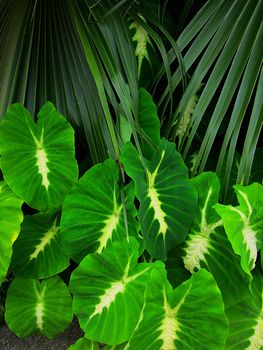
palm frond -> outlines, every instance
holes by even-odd
[[[260,86],[257,82],[262,62],[263,53],[262,38],[262,16],[263,4],[262,0],[256,2],[239,0],[234,2],[220,1],[208,1],[183,32],[177,42],[183,53],[186,69],[191,78],[177,108],[174,118],[170,118],[166,125],[166,134],[173,138],[176,132],[175,123],[180,120],[190,100],[200,84],[204,82],[204,88],[201,94],[185,135],[180,149],[185,159],[192,150],[193,143],[201,139],[200,148],[195,162],[194,173],[202,172],[207,166],[210,157],[217,158],[217,170],[220,174],[227,156],[226,168],[224,166],[224,193],[226,193],[235,152],[242,152],[241,165],[236,181],[246,183],[249,179],[249,174],[253,160],[253,154],[256,146],[255,142],[259,137],[262,122],[259,117],[261,109],[254,111],[253,116],[257,114],[252,121],[249,110],[252,103],[252,96],[258,96],[258,90]],[[163,106],[164,112],[169,102],[168,86],[159,103],[159,107]],[[180,74],[178,69],[172,76],[173,91],[177,87],[180,81]],[[244,125],[253,123],[244,139],[245,148],[240,147]],[[252,142],[254,150],[248,151]],[[171,53],[170,62],[176,57]],[[243,161],[252,156],[251,161]]]

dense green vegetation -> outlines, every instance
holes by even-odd
[[[263,290],[262,259],[263,223],[262,146],[260,142],[263,118],[262,103],[263,1],[181,1],[175,10],[173,1],[157,2],[67,0],[63,1],[1,0],[0,5],[0,180],[0,316],[14,333],[23,338],[38,333],[51,339],[68,327],[75,314],[86,336],[68,350],[105,349],[157,350],[186,349],[245,349],[254,350],[263,348]]]

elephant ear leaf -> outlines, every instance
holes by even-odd
[[[0,143],[1,165],[4,177],[6,181],[13,191],[25,201],[31,207],[41,211],[60,207],[66,194],[77,180],[78,174],[78,169],[74,151],[74,131],[68,122],[55,108],[50,102],[46,102],[37,115],[37,123],[35,123],[32,117],[26,109],[20,104],[14,104],[9,107],[0,125]]]
[[[144,291],[151,275],[151,269],[160,264],[164,265],[160,262],[138,264],[137,262],[139,255],[139,244],[132,236],[129,243],[125,240],[117,241],[113,243],[99,254],[98,253],[90,254],[83,259],[80,264],[72,273],[70,284],[70,289],[73,295],[73,309],[87,338],[96,341],[111,345],[120,344],[128,340],[139,319],[144,300]]]
[[[176,150],[175,145],[163,139],[150,162],[145,159],[141,159],[135,148],[130,142],[123,146],[122,159],[127,174],[134,180],[136,188],[136,195],[140,202],[139,215],[139,219],[141,226],[141,231],[146,243],[146,248],[152,256],[152,257],[165,260],[169,251],[184,241],[192,222],[197,204],[197,197],[195,189],[188,177],[188,171],[180,155]]]
[[[13,280],[9,287],[7,294],[5,319],[10,329],[19,337],[27,337],[33,334],[38,334],[46,336],[50,339],[53,338],[68,327],[72,320],[73,315],[72,310],[72,300],[68,289],[64,282],[57,276],[41,281],[33,279],[21,279],[17,277]]]
[[[0,285],[4,280],[10,264],[13,250],[12,251],[12,246],[19,234],[20,230],[20,225],[23,220],[23,214],[21,208],[23,201],[14,194],[9,187],[4,181],[0,181]]]
[[[239,257],[234,252],[230,243],[228,240],[223,228],[223,222],[213,207],[219,201],[220,183],[216,174],[211,172],[205,172],[190,180],[196,188],[198,196],[198,208],[193,222],[183,248],[183,259],[185,268],[192,273],[203,267],[212,273],[222,293],[223,298],[226,305],[236,303],[238,299],[242,297],[242,291],[245,291],[247,287],[243,277],[244,273],[240,267]]]
[[[127,345],[124,349],[127,350],[142,350],[140,349],[155,350],[160,349],[165,350],[188,349],[219,350],[223,349],[228,333],[227,320],[224,311],[224,306],[220,292],[211,274],[203,269],[192,275],[193,276],[174,290],[172,288],[167,280],[163,271],[155,269],[152,272],[152,279],[146,290],[144,307],[138,324]]]
[[[69,259],[64,252],[64,247],[60,231],[58,214],[49,212],[26,216],[21,227],[21,232],[13,247],[13,252],[11,268],[15,275],[27,278],[34,278],[41,279],[50,277],[66,269],[69,264]]]
[[[241,266],[246,273],[251,276],[251,272],[255,267],[258,250],[262,249],[263,235],[263,185],[258,183],[254,183],[248,186],[236,185],[234,187],[239,202],[239,206],[223,205],[219,204],[215,206],[217,213],[221,216],[228,238],[231,243],[234,250],[241,258]]]
[[[126,198],[125,209],[123,204],[119,187],[119,169],[115,161],[108,159],[104,163],[95,165],[84,174],[73,188],[66,198],[63,204],[61,223],[61,228],[62,236],[69,254],[73,259],[79,262],[88,254],[96,252],[100,253],[110,244],[116,240],[120,240],[127,236],[126,228],[124,218],[124,209],[126,211],[129,235],[137,235],[138,227],[138,223],[135,219],[137,212],[134,203],[134,187],[132,183],[125,188],[126,194]]]
[[[246,293],[243,293],[243,300],[226,309],[226,313],[229,321],[229,334],[226,345],[226,349],[241,350],[255,350],[263,348],[263,303],[262,305],[263,297],[263,284],[262,271],[256,267],[252,273],[253,278],[251,284]]]

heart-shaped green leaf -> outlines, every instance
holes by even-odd
[[[79,262],[89,253],[97,252],[100,253],[111,241],[120,240],[127,236],[124,218],[124,210],[118,182],[119,180],[119,170],[117,164],[112,160],[106,160],[104,163],[96,165],[86,172],[74,187],[65,200],[63,206],[61,222],[61,232],[69,254],[73,259]],[[137,213],[134,204],[134,189],[131,183],[126,190],[126,200],[125,207],[127,218],[129,235],[137,235],[138,228],[138,224],[134,217]]]
[[[256,268],[253,272],[253,278],[249,291],[247,288],[247,293],[243,293],[243,300],[235,305],[226,309],[226,313],[228,317],[230,329],[226,349],[237,350],[259,350],[263,348],[263,285],[262,270]]]
[[[38,115],[38,120],[36,124],[28,111],[20,104],[15,104],[10,106],[0,125],[0,143],[1,165],[5,180],[14,192],[33,208],[43,211],[53,208],[59,208],[65,196],[72,186],[77,181],[78,173],[78,169],[74,154],[74,131],[68,122],[55,108],[49,101],[41,109]]]
[[[39,213],[34,215],[26,216],[21,227],[21,232],[13,247],[13,254],[11,266],[14,273],[18,276],[29,278],[41,279],[50,277],[66,269],[69,264],[69,259],[65,254],[64,244],[61,237],[58,219],[58,215],[53,213]]]
[[[15,195],[4,181],[0,181],[0,286],[3,281],[6,275],[8,268],[10,264],[12,253],[12,246],[14,242],[17,238],[20,231],[20,225],[23,219],[23,214],[21,208],[23,201]]]
[[[15,278],[8,289],[6,304],[6,311],[5,318],[9,328],[19,337],[27,337],[33,334],[40,334],[46,336],[51,339],[61,332],[71,323],[73,315],[72,312],[72,300],[68,288],[58,276],[55,276],[41,282],[31,279],[24,280],[19,278]]]
[[[112,345],[116,344],[120,344],[128,340],[140,316],[141,310],[144,300],[144,291],[150,277],[150,272],[152,268],[160,263],[137,263],[139,252],[139,243],[131,236],[129,244],[125,239],[119,242],[115,242],[104,250],[101,254],[96,253],[87,256],[74,271],[71,276],[70,289],[73,294],[73,306],[74,312],[78,317],[82,328],[89,339]]]
[[[244,271],[251,276],[251,270],[254,269],[257,257],[258,250],[262,249],[263,245],[263,185],[258,183],[254,183],[248,186],[235,185],[234,188],[240,205],[236,207],[217,204],[215,207],[217,213],[222,217],[225,230],[234,250],[236,254],[240,255],[241,259],[241,265]]]
[[[211,274],[205,270],[202,269],[174,290],[170,287],[163,270],[154,269],[152,272],[152,280],[147,288],[145,298],[145,302],[141,317],[132,336],[124,350],[139,350],[143,349],[152,350],[181,350],[185,349],[220,350],[224,349],[224,346],[228,332],[227,321],[224,312],[224,306],[220,292]]]
[[[136,195],[140,202],[139,217],[142,234],[146,242],[146,248],[153,258],[166,259],[167,253],[177,245],[184,241],[192,222],[197,204],[197,195],[195,190],[188,177],[188,171],[183,161],[181,156],[176,150],[175,144],[163,139],[157,151],[150,162],[142,161],[135,147],[130,143],[126,143],[123,149],[122,158],[127,174],[134,180],[136,187]]]
[[[243,292],[247,289],[247,285],[244,280],[243,275],[238,256],[236,256],[226,235],[223,228],[223,222],[216,212],[213,207],[219,201],[220,183],[216,173],[208,172],[199,175],[191,180],[198,194],[198,208],[188,236],[185,242],[183,258],[185,267],[191,272],[195,271],[203,267],[212,273],[220,289],[221,289],[225,304],[232,304],[237,302],[242,296]]]

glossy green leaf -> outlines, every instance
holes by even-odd
[[[23,214],[21,208],[23,201],[15,195],[4,181],[0,181],[0,285],[4,280],[10,264],[13,250],[12,251],[12,246],[14,242],[17,238],[19,234],[20,230],[20,225],[23,220]]]
[[[26,337],[35,334],[40,334],[46,336],[50,339],[53,338],[65,329],[71,323],[73,315],[72,310],[72,300],[68,288],[58,276],[57,276],[41,281],[30,279],[24,280],[19,278],[15,278],[8,289],[6,304],[6,311],[5,318],[9,328],[19,337]]]
[[[228,240],[223,228],[223,224],[222,220],[213,207],[219,201],[220,183],[216,173],[208,172],[199,175],[191,180],[198,194],[198,209],[196,213],[195,218],[188,235],[183,250],[183,257],[185,268],[191,272],[198,271],[202,266],[212,273],[222,293],[225,304],[231,304],[235,303],[242,297],[242,293],[247,287],[244,274],[241,269],[239,259],[235,254]]]
[[[119,169],[116,163],[112,160],[106,160],[104,163],[95,165],[84,174],[64,201],[61,222],[61,226],[62,236],[67,248],[67,251],[74,260],[79,261],[89,253],[97,252],[100,253],[112,241],[119,240],[127,236],[124,218],[124,211],[119,184]],[[134,197],[134,190],[131,184],[126,190],[126,210],[129,235],[137,235],[138,225],[135,219],[136,209],[133,203]]]
[[[72,186],[77,181],[78,173],[77,164],[74,153],[74,131],[70,125],[63,116],[59,114],[55,108],[51,103],[47,102],[41,109],[38,114],[38,120],[36,124],[28,111],[21,104],[15,104],[10,106],[3,120],[0,125],[0,143],[1,165],[5,180],[14,192],[33,208],[44,211],[51,208],[59,208],[65,196]]]
[[[258,269],[253,271],[253,278],[250,290],[243,294],[243,301],[240,302],[226,309],[226,313],[229,320],[229,336],[226,345],[226,350],[259,350],[263,348],[263,306],[262,302],[263,298],[263,286],[262,271]]]
[[[139,243],[133,238],[131,238],[129,243],[125,240],[114,242],[111,246],[106,248],[101,254],[91,254],[82,260],[78,268],[73,271],[70,284],[70,289],[73,295],[73,310],[79,319],[80,325],[88,339],[112,345],[120,344],[128,340],[139,319],[144,300],[144,291],[151,275],[150,273],[151,269],[160,263],[137,263],[139,252]]]
[[[188,171],[180,155],[176,150],[175,144],[169,142],[163,139],[151,162],[143,161],[140,157],[134,146],[129,142],[123,147],[122,158],[126,172],[134,180],[136,187],[136,195],[140,202],[139,217],[141,227],[141,231],[146,243],[146,248],[154,258],[166,259],[167,253],[177,245],[183,242],[185,239],[193,219],[197,203],[197,196],[194,187],[190,182],[188,178]],[[146,167],[144,170],[143,162]]]
[[[12,259],[11,267],[16,276],[22,276],[26,278],[32,278],[41,279],[50,277],[66,269],[69,264],[69,259],[65,254],[65,250],[61,236],[59,225],[59,219],[57,214],[51,213],[40,213],[30,216],[26,216],[21,227],[21,232],[13,248],[14,251]]]
[[[263,234],[263,185],[256,183],[254,183],[248,186],[235,185],[234,188],[238,198],[239,206],[235,207],[218,204],[215,207],[216,211],[222,218],[225,230],[234,250],[236,254],[240,255],[241,259],[241,265],[244,271],[251,276],[251,270],[254,270],[258,250],[262,248]]]
[[[158,117],[156,105],[154,103],[151,95],[144,89],[140,87],[139,92],[139,109],[138,118],[141,135],[142,149],[144,155],[147,159],[151,159],[158,147],[160,143],[160,122]]]
[[[98,343],[87,339],[88,338],[83,337],[83,338],[78,339],[74,344],[70,346],[67,350],[99,350],[100,348]]]
[[[143,349],[152,350],[181,350],[185,349],[220,350],[224,349],[224,345],[227,337],[228,331],[227,320],[224,311],[224,306],[220,292],[211,274],[205,270],[202,269],[174,290],[169,284],[163,271],[153,270],[152,275],[152,281],[146,291],[145,302],[140,320],[134,332],[125,349],[134,350],[139,350]]]

